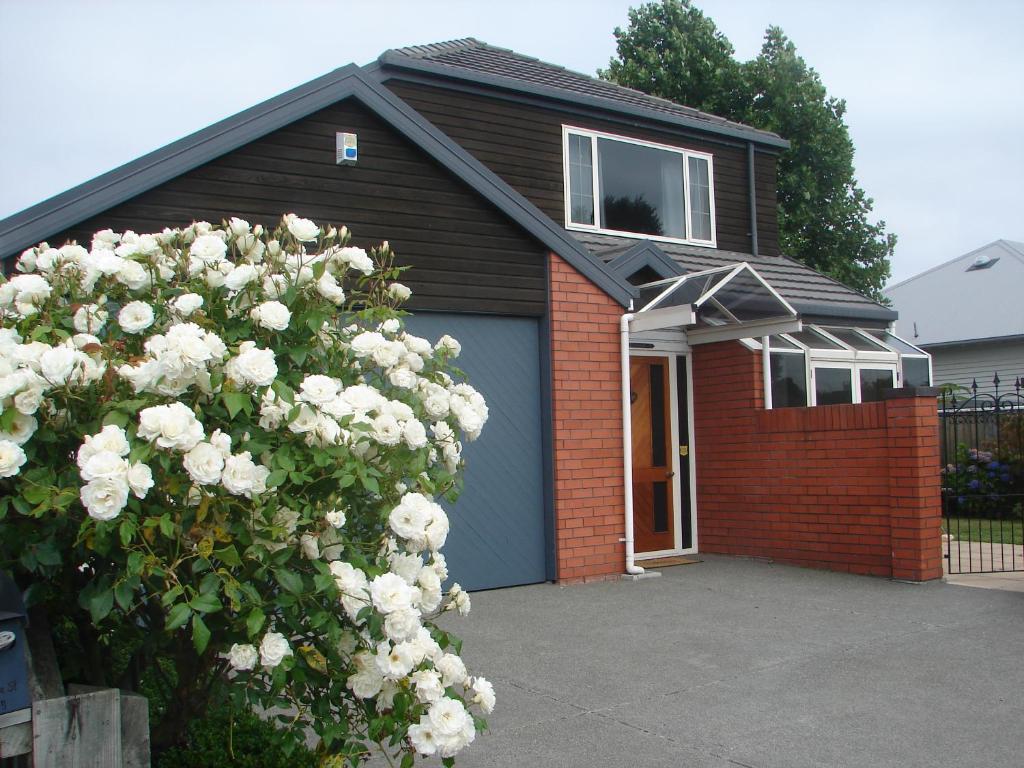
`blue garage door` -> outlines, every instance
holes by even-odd
[[[545,539],[538,320],[461,314],[422,313],[406,319],[411,332],[434,341],[446,332],[462,344],[462,353],[455,363],[485,398],[489,408],[489,418],[478,441],[464,444],[466,466],[464,491],[454,505],[444,504],[451,518],[451,532],[444,550],[452,580],[469,589],[486,589],[545,581]]]

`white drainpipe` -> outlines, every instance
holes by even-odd
[[[634,313],[626,313],[621,317],[620,324],[621,372],[624,476],[625,526],[626,573],[632,575],[642,575],[646,570],[635,563],[634,517],[632,479],[632,446],[630,380],[629,323],[634,317]]]

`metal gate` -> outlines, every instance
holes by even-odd
[[[976,379],[969,391],[943,393],[940,399],[940,438],[942,462],[942,488],[944,551],[948,573],[991,573],[1024,570],[1024,391],[1024,379],[1018,377],[1011,387],[1000,388],[1001,381],[996,373],[992,392],[979,392]]]

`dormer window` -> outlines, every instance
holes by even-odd
[[[669,241],[715,246],[715,234],[712,155],[704,153],[566,126],[563,130],[564,146],[566,222],[567,228]]]

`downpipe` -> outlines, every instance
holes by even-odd
[[[645,569],[635,564],[634,516],[632,478],[632,446],[629,345],[629,322],[635,317],[634,313],[625,313],[620,320],[621,387],[622,403],[623,449],[625,525],[625,570],[628,575],[640,575],[645,573]]]

